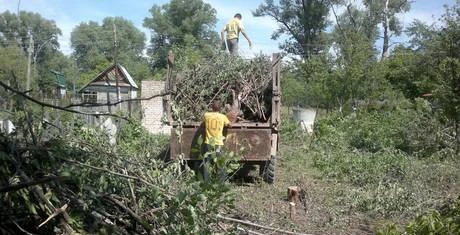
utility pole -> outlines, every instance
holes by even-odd
[[[116,81],[116,86],[117,98],[117,102],[120,102],[121,100],[120,96],[121,96],[120,92],[119,81],[118,60],[117,62],[118,50],[118,45],[117,36],[116,25],[114,21],[113,23],[114,41],[114,57],[115,71],[116,77],[115,75]],[[117,105],[119,110],[121,109],[121,103],[117,103],[119,104]]]
[[[20,2],[22,1],[18,0],[17,15],[19,24],[20,26]]]
[[[28,57],[27,72],[27,76],[26,91],[28,91],[30,90],[31,76],[31,68],[32,56],[34,48],[33,43],[33,35],[29,29],[28,33],[29,37]]]

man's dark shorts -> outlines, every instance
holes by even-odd
[[[238,38],[234,38],[236,39],[227,39],[227,44],[229,51],[231,55],[238,55]]]

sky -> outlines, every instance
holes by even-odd
[[[110,16],[112,17],[121,16],[133,22],[134,25],[146,34],[146,40],[148,43],[150,36],[150,31],[142,26],[143,20],[147,17],[151,17],[149,10],[153,5],[162,5],[169,2],[169,0],[55,0],[0,0],[0,12],[9,11],[17,13],[18,5],[20,10],[36,12],[46,19],[54,20],[63,33],[59,38],[61,50],[64,54],[68,55],[72,53],[70,45],[70,34],[74,28],[81,22],[95,21],[101,23],[103,18]],[[235,13],[241,13],[243,17],[243,22],[249,37],[253,43],[253,47],[249,48],[247,41],[242,37],[240,41],[240,54],[244,57],[251,57],[255,54],[259,53],[270,54],[279,51],[278,45],[279,41],[271,40],[271,34],[277,29],[277,23],[269,17],[253,17],[252,12],[265,0],[202,0],[216,9],[218,21],[216,25],[216,31],[220,32],[223,26],[232,18]],[[410,12],[406,13],[400,17],[405,26],[409,25],[414,19],[418,19],[429,24],[433,23],[444,13],[444,9],[443,5],[453,5],[456,0],[416,0],[412,3]],[[400,42],[408,39],[404,37],[399,37],[392,42]],[[359,4],[362,0],[347,0]],[[328,17],[333,21],[333,16]]]

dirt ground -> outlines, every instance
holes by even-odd
[[[338,206],[334,201],[333,188],[343,187],[337,182],[320,179],[311,165],[308,156],[297,155],[303,151],[290,146],[280,145],[280,156],[277,161],[276,182],[272,185],[265,183],[258,175],[258,169],[252,170],[247,178],[234,180],[233,185],[236,195],[236,208],[232,217],[262,225],[303,234],[375,234],[374,229],[371,221],[361,214],[351,211],[346,205]],[[298,186],[302,189],[301,196],[301,202],[296,204],[296,214],[291,220],[287,192],[288,186]],[[246,227],[251,230],[263,234],[279,234],[279,232],[258,229],[254,227]]]

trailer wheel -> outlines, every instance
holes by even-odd
[[[276,158],[275,156],[271,156],[271,159],[265,162],[265,164],[263,174],[263,179],[269,184],[273,184],[275,181],[275,176],[276,162]]]

